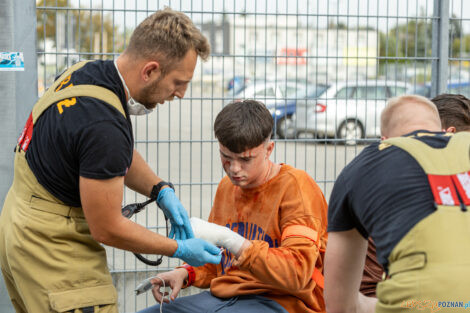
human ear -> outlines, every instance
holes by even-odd
[[[445,132],[456,133],[457,131],[455,127],[453,126],[451,126],[444,130]]]
[[[158,62],[156,61],[150,61],[145,64],[142,69],[141,73],[142,79],[146,82],[157,79],[160,77],[161,73],[161,68]]]
[[[273,141],[269,141],[267,148],[266,158],[267,160],[270,156],[274,148],[274,144],[275,145]]]

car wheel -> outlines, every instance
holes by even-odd
[[[342,123],[339,128],[337,134],[337,138],[344,140],[345,145],[353,145],[357,143],[358,139],[360,139],[364,138],[364,133],[362,125],[359,121],[355,120],[347,120]]]
[[[294,123],[292,119],[292,116],[287,116],[280,119],[277,124],[277,133],[279,137],[279,138],[284,139],[284,138],[289,139],[295,138],[295,132]]]
[[[296,134],[296,138],[299,139],[315,139],[316,137],[314,133],[313,132],[309,132],[301,131]]]

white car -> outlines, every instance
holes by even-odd
[[[293,122],[295,129],[296,136],[299,138],[335,138],[340,139],[347,144],[352,144],[356,143],[358,139],[369,137],[380,137],[380,115],[386,104],[387,99],[398,95],[405,94],[409,87],[406,83],[397,81],[371,81],[345,82],[333,84],[314,100],[297,101],[296,112],[293,117]]]

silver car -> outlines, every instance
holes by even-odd
[[[409,87],[406,83],[395,81],[377,81],[372,81],[345,82],[333,84],[314,100],[298,101],[293,120],[296,136],[300,138],[335,138],[340,139],[347,144],[352,144],[356,143],[358,139],[369,137],[380,137],[380,114],[386,104],[387,99],[406,93],[406,91]]]
[[[281,138],[293,138],[294,136],[291,119],[292,116],[295,112],[297,99],[305,97],[306,92],[311,90],[310,86],[306,84],[306,81],[290,81],[288,80],[276,81],[254,80],[243,89],[233,96],[227,103],[233,100],[248,99],[254,99],[263,102],[270,112],[274,120],[275,125],[274,126],[273,134],[277,134]]]

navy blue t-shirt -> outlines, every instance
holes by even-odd
[[[365,148],[350,164],[345,167],[337,179],[333,188],[329,203],[328,216],[328,232],[346,231],[356,228],[364,238],[372,237],[376,245],[378,261],[387,269],[389,255],[398,242],[421,220],[435,211],[434,200],[425,172],[414,158],[404,150],[394,146],[379,150],[380,143],[375,143]],[[419,133],[428,133],[428,136],[414,137],[435,148],[442,148],[446,146],[450,138],[442,133],[433,133],[425,131],[419,131]],[[418,133],[414,132],[409,135]]]
[[[63,106],[61,113],[57,104],[51,105],[40,117],[34,125],[32,140],[26,152],[26,158],[31,169],[40,184],[54,196],[70,206],[81,206],[79,187],[79,176],[97,179],[106,179],[118,176],[124,176],[131,164],[133,149],[132,126],[127,111],[125,93],[120,79],[112,61],[94,61],[87,64],[73,73],[69,82],[60,88],[63,89],[70,85],[90,84],[107,88],[117,95],[121,101],[127,117],[123,116],[118,110],[109,104],[97,99],[89,97],[77,97],[75,105]]]

